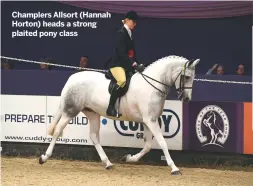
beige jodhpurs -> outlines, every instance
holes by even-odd
[[[125,85],[126,81],[126,77],[125,70],[121,67],[114,67],[110,69],[111,72],[113,76],[117,81],[117,83],[122,89]]]

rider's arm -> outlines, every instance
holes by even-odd
[[[137,62],[136,52],[135,45],[134,48],[134,61]]]
[[[131,67],[134,62],[128,55],[128,51],[127,51],[125,39],[124,34],[121,30],[120,32],[119,30],[118,35],[116,46],[116,52],[123,64],[121,64],[127,68]]]
[[[211,75],[213,71],[214,70],[210,69],[206,72],[206,75]]]
[[[210,68],[206,74],[207,75],[211,75],[213,71],[217,68],[218,64],[214,64],[212,68]]]

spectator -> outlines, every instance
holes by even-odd
[[[84,56],[80,58],[80,62],[79,67],[86,68],[88,68],[88,57],[86,56]],[[76,69],[79,70],[84,70],[82,69]]]
[[[1,62],[1,69],[13,69],[14,67],[12,63],[11,63],[6,59],[2,59]]]
[[[224,67],[221,65],[220,64],[217,68],[216,73],[218,75],[224,75]]]
[[[212,68],[208,70],[209,71],[205,74],[207,75],[211,75],[213,71],[215,71],[216,68],[216,74],[219,75],[224,75],[224,67],[222,65],[214,64]]]
[[[244,64],[239,64],[236,70],[236,74],[239,75],[245,75],[245,68]]]

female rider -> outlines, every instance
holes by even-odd
[[[119,96],[118,94],[119,90],[125,86],[126,80],[126,72],[133,71],[134,67],[138,66],[137,65],[136,60],[136,54],[134,44],[134,42],[132,38],[132,31],[135,28],[138,17],[137,13],[134,11],[129,11],[127,13],[122,21],[123,25],[123,27],[118,30],[117,33],[117,37],[116,44],[115,53],[112,59],[112,65],[110,69],[109,69],[111,73],[116,80],[117,82],[116,86],[113,87],[110,99],[109,105],[107,111],[107,115],[116,117],[117,113],[115,106],[116,101]]]

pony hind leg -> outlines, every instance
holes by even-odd
[[[139,161],[142,157],[150,151],[152,146],[152,133],[148,127],[144,124],[143,123],[144,131],[144,140],[145,144],[143,149],[138,153],[134,155],[131,156],[130,153],[122,158],[126,160],[126,162],[135,162]]]
[[[52,122],[48,129],[48,135],[53,136],[55,128],[55,127],[59,121],[62,115],[60,108],[61,107],[59,107],[55,115],[55,117],[54,117]]]
[[[162,132],[159,126],[158,120],[156,117],[156,119],[148,117],[143,121],[146,123],[150,130],[153,134],[157,142],[163,151],[164,154],[166,158],[167,163],[171,168],[172,169],[171,172],[172,175],[181,175],[181,173],[178,168],[174,163],[172,159],[168,150],[168,147],[166,142],[162,134]]]
[[[52,139],[49,146],[48,147],[46,153],[42,155],[41,156],[39,159],[39,163],[42,164],[46,162],[51,156],[55,145],[56,143],[56,141],[62,132],[63,130],[73,117],[68,116],[65,114],[63,114],[56,126],[55,126]]]
[[[41,164],[45,163],[52,154],[55,145],[58,138],[62,133],[64,129],[70,121],[73,118],[77,116],[79,112],[83,109],[83,103],[79,100],[81,100],[80,96],[76,90],[71,88],[66,92],[65,92],[63,96],[61,96],[60,104],[56,115],[56,119],[53,122],[48,131],[49,135],[53,133],[53,136],[49,146],[48,147],[46,153],[40,157],[39,162]],[[59,122],[56,121],[59,120]]]
[[[100,115],[90,110],[84,109],[82,112],[86,115],[90,123],[90,138],[94,145],[100,157],[101,161],[105,163],[106,165],[105,169],[110,169],[114,166],[113,165],[109,160],[105,152],[100,143],[100,138],[99,134],[100,128]]]

